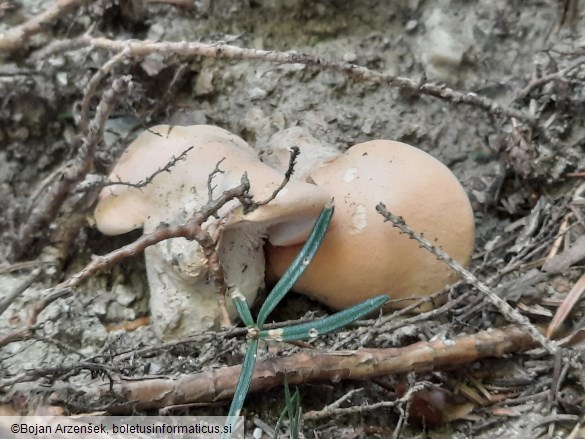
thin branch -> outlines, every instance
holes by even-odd
[[[83,179],[93,166],[95,148],[102,141],[104,126],[119,99],[128,94],[131,84],[131,78],[127,76],[114,80],[110,89],[103,94],[95,116],[90,125],[87,135],[81,139],[77,156],[69,161],[56,176],[44,195],[33,202],[28,215],[28,221],[24,223],[20,229],[17,237],[12,244],[12,258],[18,259],[25,254],[29,247],[36,237],[38,233],[52,221],[71,192],[79,181]]]
[[[0,381],[0,389],[8,387],[18,383],[37,380],[38,379],[57,379],[66,374],[70,374],[73,372],[79,372],[82,370],[88,370],[94,373],[105,373],[110,374],[114,372],[122,373],[121,371],[110,366],[102,364],[89,362],[85,361],[81,361],[70,365],[60,365],[56,366],[39,368],[27,370],[20,374],[11,378]]]
[[[129,40],[116,40],[100,37],[93,37],[86,35],[75,39],[55,42],[40,53],[35,57],[44,57],[50,54],[87,47],[100,48],[118,53],[125,51],[132,57],[142,58],[155,53],[167,57],[179,55],[185,57],[201,56],[222,59],[266,61],[281,64],[303,64],[321,70],[329,70],[338,72],[358,81],[390,86],[409,91],[415,94],[432,96],[452,103],[476,106],[496,115],[516,118],[536,127],[540,124],[534,115],[502,105],[495,101],[472,92],[463,92],[454,90],[444,85],[419,81],[413,79],[375,71],[350,63],[326,59],[319,56],[306,54],[293,51],[284,52],[249,49],[221,43],[183,42],[156,42]]]
[[[424,248],[455,271],[468,283],[476,288],[487,297],[487,298],[502,314],[507,320],[520,325],[526,329],[536,341],[550,353],[554,354],[558,349],[555,343],[549,340],[540,333],[536,327],[534,327],[528,319],[513,308],[504,300],[491,291],[490,288],[441,249],[432,244],[420,234],[415,232],[407,226],[405,220],[401,217],[396,216],[389,212],[383,203],[379,203],[375,209],[384,217],[385,221],[390,222],[402,232],[415,240]]]
[[[325,407],[324,409],[317,411],[310,411],[303,415],[303,419],[306,421],[315,421],[333,417],[336,417],[359,413],[370,412],[384,408],[386,409],[395,407],[407,401],[407,396],[409,399],[412,393],[407,393],[403,398],[392,401],[381,401],[371,404],[367,404],[355,406],[339,408],[333,408]]]
[[[265,205],[275,199],[278,194],[288,183],[290,179],[293,174],[297,159],[300,153],[300,148],[296,146],[292,146],[290,155],[288,167],[286,171],[284,179],[281,183],[273,192],[268,198],[262,201],[256,201],[252,204],[250,206],[246,206],[245,213],[249,212],[253,210],[259,206]]]
[[[530,83],[522,90],[517,94],[516,100],[521,100],[527,97],[532,91],[545,85],[548,83],[557,79],[566,79],[565,76],[574,70],[585,64],[585,58],[580,58],[572,64],[554,73],[549,74],[541,77],[535,80]]]
[[[91,99],[95,93],[102,79],[112,72],[115,67],[126,60],[129,57],[128,50],[123,50],[110,59],[102,66],[96,72],[89,81],[84,90],[84,93],[81,105],[80,124],[82,133],[86,135],[89,128],[89,111]]]
[[[121,181],[107,181],[100,185],[102,187],[120,185],[134,188],[139,189],[143,188],[152,183],[155,178],[159,175],[163,173],[168,172],[180,161],[184,159],[189,152],[195,147],[191,146],[184,151],[177,157],[173,156],[166,165],[160,168],[144,179],[139,181],[138,183],[133,183]]]
[[[340,398],[318,411],[307,412],[303,416],[304,420],[311,420],[320,419],[336,415],[335,410],[339,409],[342,404],[347,401],[351,399],[356,394],[364,391],[363,387],[357,389],[353,389],[348,392]]]
[[[73,11],[88,1],[86,0],[60,0],[52,2],[55,3],[47,10],[31,18],[25,22],[15,27],[9,29],[4,32],[0,33],[0,51],[13,51],[22,48],[34,34],[42,32],[45,27],[53,24],[60,17]]]
[[[214,169],[208,176],[207,184],[208,192],[208,199],[209,203],[213,198],[213,190],[214,190],[216,186],[211,185],[214,178],[217,174],[224,174],[225,172],[226,171],[222,171],[219,167],[221,164],[225,159],[225,157],[224,157],[220,160],[219,160]]]
[[[324,352],[309,350],[286,357],[273,357],[257,362],[249,392],[263,392],[283,385],[285,375],[290,385],[319,381],[331,380],[335,382],[343,379],[366,380],[376,377],[413,371],[420,372],[450,368],[489,357],[500,357],[510,353],[531,349],[536,345],[529,333],[518,327],[512,326],[500,329],[493,329],[448,340],[439,340],[431,342],[421,342],[402,348],[372,349],[361,349],[354,351]],[[167,406],[197,402],[225,400],[232,397],[242,366],[232,366],[195,373],[170,377],[144,378],[140,380],[120,380],[114,383],[79,386],[54,386],[49,389],[53,404],[64,404],[59,395],[66,399],[68,395],[75,394],[87,401],[83,409],[92,411],[96,404],[107,404],[112,415],[152,409],[159,409]],[[124,396],[118,399],[116,395]]]

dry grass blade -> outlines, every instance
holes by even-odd
[[[585,274],[583,274],[573,287],[557,311],[550,324],[547,331],[547,337],[549,338],[553,337],[556,332],[565,320],[575,305],[581,298],[585,289]]]

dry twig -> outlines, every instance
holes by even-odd
[[[559,307],[547,330],[547,337],[552,338],[561,326],[573,308],[582,297],[585,292],[585,274],[583,274],[570,291]]]
[[[12,250],[12,257],[17,260],[26,252],[40,230],[53,220],[67,198],[78,182],[82,180],[93,167],[95,149],[103,137],[104,126],[119,99],[128,93],[131,83],[130,77],[126,76],[114,80],[111,88],[103,94],[95,116],[90,125],[87,135],[80,140],[80,146],[77,156],[69,161],[55,177],[49,188],[43,196],[33,201],[33,205],[29,207],[28,219],[20,229],[17,238],[13,241]]]
[[[340,400],[349,398],[351,395],[345,395],[344,397],[332,404],[327,406],[321,410],[308,412],[303,415],[303,419],[311,421],[320,420],[328,418],[358,413],[368,412],[384,408],[393,408],[410,401],[413,395],[424,388],[424,386],[419,384],[408,389],[408,391],[400,398],[393,401],[381,401],[371,404],[348,407],[339,407]]]
[[[325,59],[321,57],[292,51],[284,52],[249,49],[221,43],[183,42],[159,42],[128,40],[116,40],[85,35],[74,39],[55,42],[36,54],[36,58],[43,58],[49,55],[86,47],[99,48],[115,52],[115,65],[127,57],[143,58],[154,53],[167,57],[174,56],[192,57],[200,56],[223,59],[264,61],[282,64],[303,64],[321,70],[329,70],[338,72],[358,81],[389,85],[420,95],[429,95],[456,104],[462,104],[475,106],[497,115],[516,118],[536,127],[540,124],[534,115],[502,105],[495,101],[472,92],[460,92],[443,85],[416,80],[387,73],[377,72],[355,64]]]
[[[100,83],[103,78],[113,71],[114,67],[121,63],[128,58],[128,50],[123,50],[110,59],[102,66],[98,70],[89,81],[84,90],[83,99],[81,105],[80,124],[82,133],[86,135],[89,128],[89,112],[91,99]]]
[[[545,85],[550,82],[559,79],[565,79],[566,75],[585,64],[585,58],[581,58],[576,61],[570,65],[565,68],[558,71],[541,77],[533,81],[529,84],[522,90],[521,90],[516,99],[520,100],[525,98],[534,90]]]
[[[249,392],[265,391],[283,385],[286,375],[289,385],[326,380],[338,381],[342,379],[367,380],[373,377],[414,371],[419,372],[448,368],[490,357],[500,357],[508,353],[527,350],[536,346],[529,333],[518,327],[512,326],[500,329],[494,329],[460,337],[450,340],[439,340],[431,342],[420,342],[403,348],[369,349],[325,353],[317,350],[309,350],[286,357],[272,357],[259,362],[256,367]],[[108,407],[109,412],[118,414],[182,404],[229,399],[233,394],[242,366],[230,366],[192,374],[169,377],[143,378],[139,380],[119,380],[112,383],[76,387],[71,385],[50,387],[50,403],[59,404],[67,403],[67,395],[76,395],[76,402],[80,401],[79,396],[83,395],[87,403],[83,408],[87,410]]]
[[[384,204],[381,203],[376,206],[376,210],[383,216],[385,220],[390,222],[402,232],[418,242],[424,248],[430,252],[459,274],[464,280],[484,294],[489,301],[497,308],[508,321],[519,324],[527,330],[536,341],[550,353],[554,354],[558,349],[555,343],[549,340],[540,333],[537,328],[533,326],[529,320],[512,307],[505,301],[490,290],[490,288],[441,249],[433,245],[425,238],[408,227],[405,221],[402,217],[398,217],[389,212]]]
[[[246,212],[250,212],[260,206],[265,205],[275,199],[278,194],[288,183],[291,177],[294,172],[294,168],[296,164],[296,160],[300,153],[299,147],[293,146],[290,154],[288,167],[282,182],[280,184],[272,193],[269,197],[264,200],[256,202],[247,207]]]
[[[138,189],[143,188],[152,183],[155,178],[159,175],[163,173],[168,172],[180,161],[184,159],[189,152],[195,147],[191,146],[184,151],[177,157],[172,156],[171,160],[162,167],[158,169],[150,175],[144,179],[136,183],[132,183],[123,181],[112,181],[112,180],[101,183],[101,187],[121,185],[119,186],[126,186]],[[209,199],[211,200],[211,196]]]
[[[88,0],[61,0],[54,1],[52,7],[41,13],[31,18],[24,23],[15,27],[11,28],[0,34],[0,51],[14,51],[21,48],[25,45],[31,36],[42,31],[45,26],[53,24],[58,18],[73,11],[88,1]]]

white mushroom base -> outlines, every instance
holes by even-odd
[[[199,244],[180,237],[161,242],[145,250],[145,256],[150,293],[151,326],[158,337],[167,341],[213,329],[219,329],[220,323],[217,289],[210,275],[207,261]],[[223,266],[228,289],[237,286],[251,306],[258,292],[264,286],[264,253],[261,239],[257,236],[250,236],[242,242],[242,231],[226,229],[222,235],[218,248],[219,256]],[[227,310],[232,320],[237,318],[237,313],[229,296],[226,296]]]

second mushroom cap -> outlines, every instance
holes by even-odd
[[[428,154],[407,144],[385,140],[376,140],[357,145],[310,174],[308,178],[329,191],[335,199],[336,210],[326,237],[310,266],[294,287],[296,291],[306,294],[336,309],[342,309],[379,294],[389,294],[391,299],[403,299],[428,295],[456,280],[456,274],[436,258],[384,220],[374,209],[382,201],[392,213],[403,217],[411,228],[420,232],[462,264],[468,264],[474,245],[474,217],[467,195],[459,182],[447,167]],[[288,265],[300,250],[300,246],[269,246],[267,252],[267,276],[273,280],[281,276]],[[404,307],[412,301],[394,302],[395,307]]]

